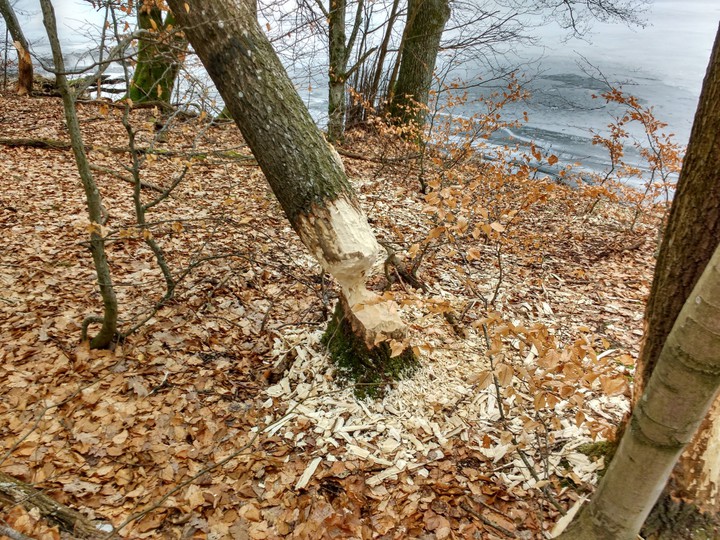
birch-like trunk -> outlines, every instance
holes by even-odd
[[[667,339],[645,391],[635,407],[633,414],[616,454],[591,501],[580,513],[578,517],[559,538],[567,540],[635,540],[645,520],[662,491],[680,454],[692,438],[713,402],[720,387],[720,248],[718,248],[683,307]]]
[[[669,383],[666,371],[658,371],[672,334],[681,322],[679,315],[698,295],[693,291],[718,248],[720,239],[720,28],[709,64],[680,178],[660,250],[645,317],[646,335],[636,374],[636,409],[643,408],[656,375]],[[713,518],[720,509],[720,402],[716,401],[702,422],[692,441],[680,458],[659,501],[645,522],[643,534],[650,538],[713,538]],[[680,392],[692,391],[679,378],[674,380],[677,393],[668,398],[667,406],[680,412],[684,411],[685,399]],[[638,470],[649,475],[654,456],[649,454],[636,464]],[[577,538],[600,538],[605,525],[596,520],[599,536],[577,536]],[[681,354],[677,359],[679,369],[692,364]],[[597,497],[607,499],[617,496],[605,488]],[[621,482],[627,484],[628,493],[633,493],[634,481],[629,477]],[[605,500],[595,506],[609,508]],[[637,426],[631,423],[628,429],[637,431]],[[718,325],[717,320],[707,319],[708,323]],[[708,373],[714,374],[716,367],[709,367]],[[611,469],[618,467],[615,462],[611,462]],[[715,362],[720,354],[714,350]],[[586,529],[590,519],[585,515]],[[656,484],[653,488],[662,489],[662,485]]]
[[[379,246],[346,176],[340,158],[316,126],[248,5],[231,0],[201,1],[168,0],[169,4],[221,95],[294,229],[302,241],[327,272],[333,275],[341,287],[344,298],[355,320],[360,322],[363,338],[370,347],[385,337],[403,337],[405,330],[394,304],[382,301],[365,287],[366,279],[384,250]]]
[[[640,395],[653,372],[664,342],[683,305],[720,242],[720,33],[719,29],[706,74],[687,150],[667,226],[660,249],[652,287],[645,315],[646,334],[636,373],[636,396]],[[647,521],[646,532],[656,534],[676,535],[673,531],[701,526],[703,517],[692,508],[714,517],[720,510],[720,401],[710,411],[693,441],[680,458],[661,500]]]
[[[31,95],[33,84],[33,66],[28,43],[25,38],[16,16],[9,0],[0,0],[0,13],[3,17],[7,27],[13,40],[14,45],[18,53],[18,74],[17,91],[19,95]]]

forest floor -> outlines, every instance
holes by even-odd
[[[190,168],[172,195],[148,212],[149,232],[161,246],[176,277],[189,267],[172,300],[156,308],[165,291],[162,275],[133,220],[133,186],[122,179],[131,160],[121,110],[96,103],[79,106],[82,130],[107,212],[108,257],[119,302],[122,332],[151,315],[148,321],[111,350],[91,350],[79,340],[82,320],[102,308],[87,241],[89,223],[77,169],[70,148],[40,148],[20,139],[68,141],[59,99],[0,97],[0,381],[0,472],[32,485],[57,502],[76,509],[95,521],[121,527],[117,535],[130,538],[545,538],[565,511],[593,490],[604,457],[584,451],[590,443],[608,438],[628,410],[633,367],[642,335],[642,315],[652,276],[658,217],[647,212],[631,233],[632,207],[602,199],[590,215],[583,193],[548,181],[492,180],[458,190],[483,190],[486,234],[450,237],[437,226],[437,197],[419,193],[418,164],[403,146],[358,131],[349,135],[343,160],[377,236],[406,260],[428,246],[418,273],[427,290],[415,290],[380,269],[371,286],[398,301],[423,366],[410,377],[391,385],[382,398],[359,400],[337,378],[320,340],[338,291],[299,242],[235,127],[179,118],[162,142],[143,154],[142,180],[166,188],[185,165]],[[0,523],[36,538],[72,537],[40,513],[8,502],[0,490]],[[152,110],[133,111],[138,147],[147,148],[156,132]],[[158,194],[143,188],[145,201]]]

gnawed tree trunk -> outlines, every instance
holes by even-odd
[[[0,12],[4,19],[18,53],[18,74],[17,91],[19,95],[31,95],[33,84],[33,66],[28,43],[23,33],[9,0],[0,0]]]
[[[384,250],[378,244],[346,176],[339,156],[325,140],[313,121],[269,42],[258,25],[255,15],[247,5],[229,0],[218,0],[213,2],[170,0],[169,4],[225,102],[289,220],[302,241],[326,271],[333,275],[341,287],[348,317],[358,322],[352,329],[369,350],[374,350],[377,340],[403,338],[405,330],[394,303],[382,300],[365,288],[366,279]]]
[[[646,336],[638,363],[636,378],[636,396],[639,396],[654,370],[662,345],[683,305],[720,242],[720,28],[707,71],[688,147],[668,222],[659,253],[651,292],[645,314]],[[664,494],[649,518],[643,533],[649,537],[676,538],[679,531],[700,527],[704,515],[710,519],[720,511],[720,401],[710,411],[693,442],[679,460]]]
[[[401,123],[415,123],[419,128],[424,125],[432,79],[443,31],[451,12],[448,0],[409,0],[406,26],[403,37],[402,54],[397,81],[390,90],[390,114]]]
[[[175,23],[173,14],[168,12],[163,21],[163,13],[158,4],[157,0],[144,0],[138,3],[137,12],[138,26],[145,36],[139,39],[138,48],[137,62],[128,91],[128,96],[133,102],[158,101],[169,103],[171,99],[176,79],[183,62],[188,43],[180,33],[173,29]]]
[[[704,83],[688,147],[658,259],[652,288],[645,315],[646,335],[636,374],[635,394],[636,408],[645,403],[639,399],[657,371],[665,343],[685,303],[696,296],[692,291],[720,243],[720,34],[719,30]],[[716,538],[714,517],[720,510],[720,447],[720,402],[716,401],[702,423],[691,444],[680,458],[662,495],[646,521],[643,533],[644,538]],[[682,396],[674,395],[667,405],[679,408],[684,404]],[[682,382],[677,380],[678,391],[682,390]]]
[[[665,343],[654,371],[637,405],[617,451],[593,498],[564,533],[559,538],[567,540],[635,540],[645,520],[663,489],[677,459],[694,434],[717,395],[720,384],[720,248],[718,248],[683,307]]]
[[[74,101],[65,73],[65,66],[57,32],[57,26],[53,7],[50,0],[40,0],[43,16],[43,21],[51,46],[56,76],[57,85],[62,97],[66,122],[79,173],[85,193],[90,221],[90,247],[96,272],[104,309],[102,318],[89,317],[83,323],[83,340],[86,336],[88,325],[93,322],[101,322],[102,326],[98,334],[91,339],[90,346],[94,348],[108,348],[116,335],[117,326],[118,308],[105,251],[105,243],[102,231],[105,220],[99,191],[93,177],[83,143]]]

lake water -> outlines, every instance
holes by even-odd
[[[520,118],[526,110],[529,120],[523,127],[498,133],[492,139],[499,144],[531,140],[544,150],[557,154],[563,163],[579,162],[589,169],[602,170],[608,160],[604,152],[591,144],[590,128],[601,133],[618,111],[591,97],[604,89],[595,70],[612,83],[622,83],[624,90],[638,97],[641,103],[654,106],[657,117],[668,124],[667,131],[675,134],[678,142],[685,144],[688,139],[703,78],[720,18],[720,0],[654,0],[647,16],[647,26],[643,28],[620,24],[594,23],[591,32],[578,40],[554,24],[538,27],[533,33],[539,37],[536,45],[519,47],[511,51],[507,61],[525,65],[525,85],[532,95],[527,101],[510,106],[504,111],[509,118]],[[81,0],[54,0],[64,51],[71,60],[78,60],[95,40],[93,34],[102,22],[102,14],[94,11],[88,2]],[[38,0],[20,0],[15,4],[21,23],[36,53],[47,56],[48,52]],[[305,82],[298,83],[315,118],[322,124],[327,114],[321,57],[311,90]],[[456,75],[475,80],[486,75],[479,66],[467,65]],[[471,98],[487,94],[497,88],[479,86],[471,90]],[[471,116],[475,111],[470,107],[455,112],[464,116]]]

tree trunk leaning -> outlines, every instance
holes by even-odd
[[[407,24],[403,38],[404,42],[397,81],[391,91],[390,113],[398,122],[407,124],[414,123],[420,128],[424,125],[432,79],[443,31],[451,13],[448,0],[409,0]]]
[[[0,12],[12,37],[15,47],[18,53],[18,72],[17,93],[20,95],[31,95],[33,84],[33,66],[28,43],[25,38],[16,16],[9,0],[0,0]]]
[[[257,23],[255,13],[245,4],[227,0],[218,0],[213,2],[169,0],[169,4],[221,95],[294,229],[311,253],[338,282],[351,315],[359,322],[353,329],[370,350],[385,339],[402,339],[406,330],[394,303],[382,300],[365,287],[366,280],[384,250],[379,246],[347,178],[340,158],[314,123],[273,49]]]
[[[713,402],[720,387],[720,248],[718,248],[686,302],[666,341],[657,364],[644,393],[637,404],[616,454],[591,501],[559,538],[566,540],[635,540],[645,520],[663,489],[678,457],[690,441]]]
[[[720,32],[719,28],[704,82],[687,150],[667,226],[660,249],[645,317],[646,334],[636,373],[636,399],[640,396],[654,370],[664,342],[685,301],[720,243]],[[678,510],[678,501],[689,503],[708,515],[720,513],[720,453],[717,448],[720,430],[720,403],[716,403],[692,443],[681,457],[677,465],[661,501],[648,520],[648,529],[658,533],[675,525],[685,529],[696,525],[684,525],[679,521],[689,519],[694,524],[700,519],[697,515],[690,517],[687,509]]]

